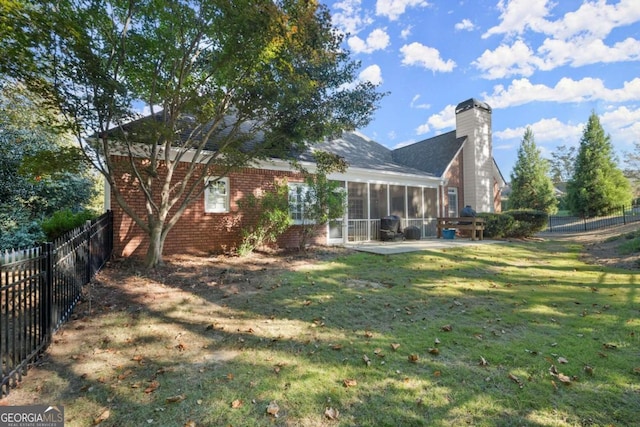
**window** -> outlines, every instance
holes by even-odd
[[[305,219],[305,202],[310,188],[304,184],[298,183],[289,183],[289,209],[290,215],[293,220],[294,224],[303,224]]]
[[[229,212],[229,179],[227,178],[210,177],[205,179],[207,187],[205,191],[205,212],[210,213],[224,213]]]
[[[458,189],[454,187],[455,188],[449,188],[448,191],[448,217],[457,217],[458,215]]]

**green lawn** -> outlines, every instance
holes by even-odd
[[[186,266],[148,277],[141,273],[119,281],[132,302],[126,308],[99,302],[99,315],[68,325],[51,349],[51,362],[41,368],[52,376],[38,392],[45,402],[65,405],[68,426],[88,426],[102,414],[103,426],[354,426],[532,426],[637,425],[640,412],[640,276],[628,270],[609,269],[580,262],[578,244],[551,241],[488,245],[387,256],[358,253],[339,257],[280,275],[266,274],[259,280],[229,279],[227,284],[217,277],[199,277]],[[93,340],[78,342],[80,334],[93,335]]]

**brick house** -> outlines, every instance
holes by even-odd
[[[422,237],[436,236],[435,219],[440,216],[457,216],[463,206],[470,204],[479,212],[500,212],[500,192],[505,182],[492,156],[491,107],[472,98],[456,106],[456,130],[393,150],[354,132],[346,132],[339,138],[314,145],[313,149],[327,151],[340,155],[348,162],[349,167],[345,173],[329,175],[329,179],[340,182],[347,195],[347,208],[344,217],[332,221],[316,239],[318,244],[336,244],[379,239],[380,218],[389,215],[397,215],[402,218],[402,227],[413,225],[420,227]],[[246,194],[258,194],[272,186],[275,181],[286,179],[291,187],[302,181],[302,177],[283,159],[271,159],[255,166],[234,171],[207,190],[200,201],[192,203],[167,236],[164,249],[164,254],[187,253],[209,253],[233,250],[241,242],[241,226],[252,221],[251,214],[239,212],[238,201]],[[144,255],[148,244],[145,235],[115,202],[112,207],[114,214],[114,239],[115,253],[119,256]],[[124,169],[117,177],[120,183],[131,185],[126,197],[130,201],[139,201],[138,211],[144,212],[144,199]],[[294,225],[277,241],[280,247],[297,247],[299,226]],[[297,159],[308,169],[313,171],[312,155],[308,151]],[[185,173],[178,167],[176,179],[180,179]]]

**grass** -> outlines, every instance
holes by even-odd
[[[102,426],[353,426],[533,426],[634,425],[640,412],[639,306],[639,274],[582,263],[579,259],[580,246],[569,242],[549,241],[488,245],[387,256],[355,253],[280,274],[266,274],[258,280],[239,276],[226,285],[208,269],[174,268],[169,274],[133,275],[118,279],[130,302],[124,306],[116,299],[98,304],[98,314],[71,322],[56,337],[46,364],[38,369],[46,380],[36,386],[27,375],[24,389],[37,391],[42,403],[64,405],[68,427],[90,425],[102,417]],[[333,420],[325,414],[327,409],[340,413]]]

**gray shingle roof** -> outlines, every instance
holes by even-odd
[[[412,168],[418,169],[438,177],[442,177],[447,168],[466,140],[466,137],[456,138],[456,132],[452,131],[407,146],[396,149],[392,153],[394,161]]]
[[[341,137],[313,145],[314,150],[326,151],[343,157],[348,163],[350,167],[372,170],[412,174],[433,177],[434,175],[425,170],[413,167],[395,160],[392,150],[364,136],[354,132],[344,132]],[[299,160],[308,161],[314,161],[310,150],[299,156]]]

